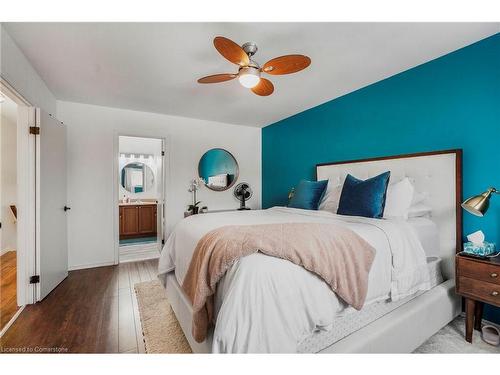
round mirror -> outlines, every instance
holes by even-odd
[[[121,184],[124,189],[131,193],[141,193],[146,192],[153,188],[154,180],[154,175],[152,169],[147,165],[141,162],[131,162],[124,166],[121,172]]]
[[[199,161],[198,170],[199,177],[203,179],[206,187],[212,190],[219,191],[223,191],[229,189],[237,180],[239,173],[238,165],[233,155],[229,152],[223,149],[215,148],[206,152]]]

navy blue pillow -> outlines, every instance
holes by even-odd
[[[321,199],[326,189],[329,180],[316,181],[318,182],[312,181],[301,180],[299,184],[295,190],[295,192],[288,205],[288,207],[304,209],[313,210],[317,210]]]
[[[387,189],[390,177],[390,170],[377,176],[363,181],[356,178],[350,175],[346,177],[341,194],[337,213],[342,215],[359,216],[374,218],[382,218],[385,205]]]

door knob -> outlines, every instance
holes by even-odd
[[[65,212],[71,209],[70,207],[66,206],[64,206],[64,210]]]

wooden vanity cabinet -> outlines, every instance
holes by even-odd
[[[142,205],[144,206],[139,206],[139,210],[138,230],[140,234],[148,234],[148,235],[152,233],[156,234],[156,226],[157,222],[156,217],[156,205]]]
[[[119,206],[119,215],[120,229],[119,238],[123,239],[139,237],[144,237],[155,236],[157,233],[157,204],[142,204],[134,205],[128,204]]]
[[[139,210],[139,206],[120,206],[120,239],[123,236],[133,236],[138,234],[139,224],[139,216],[138,214]]]

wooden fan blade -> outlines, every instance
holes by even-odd
[[[237,77],[237,75],[235,74],[215,74],[217,75],[212,75],[208,76],[198,79],[198,83],[204,84],[215,83],[223,82],[231,80]]]
[[[260,96],[267,96],[272,94],[274,90],[274,87],[272,83],[268,80],[264,78],[260,78],[260,82],[254,87],[250,89],[256,94]]]
[[[242,48],[237,44],[231,40],[224,37],[217,36],[219,37],[214,38],[214,45],[218,52],[224,57],[228,60],[233,63],[241,66],[245,66],[249,65],[250,61],[248,56]]]
[[[311,60],[308,56],[300,55],[287,55],[275,58],[265,63],[262,69],[262,71],[272,75],[280,75],[293,73],[297,72],[306,68],[311,64]]]

